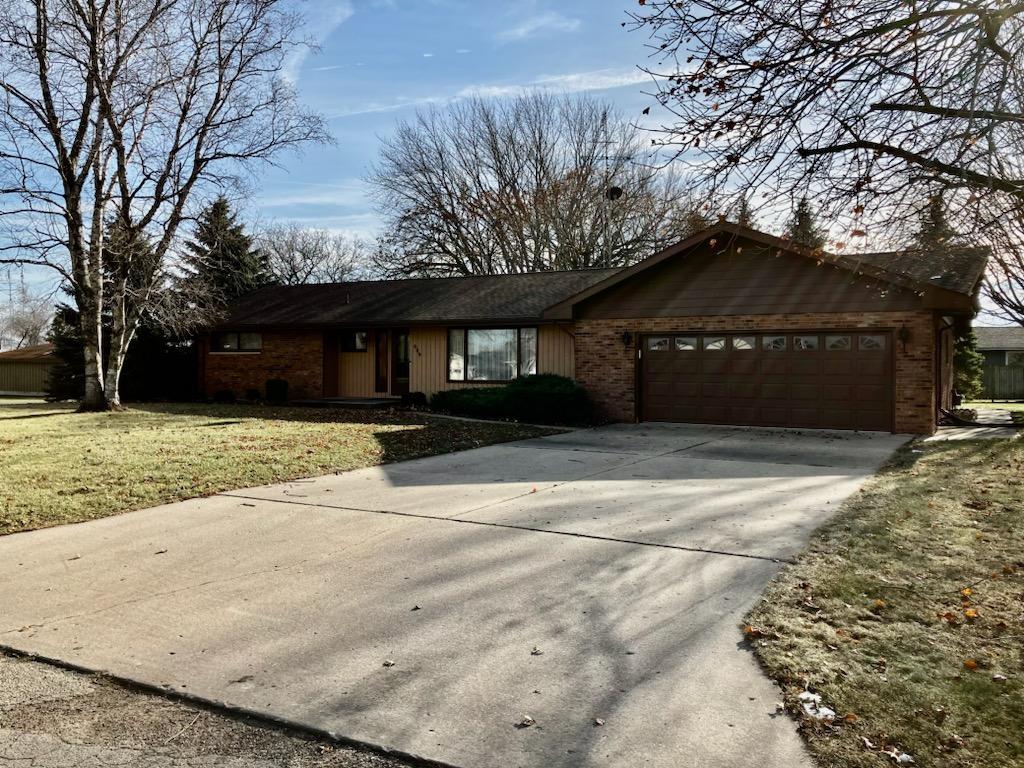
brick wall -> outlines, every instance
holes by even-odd
[[[636,389],[635,348],[638,334],[678,331],[713,331],[821,330],[836,328],[875,328],[896,330],[905,325],[911,334],[906,347],[894,338],[895,402],[895,428],[900,433],[931,434],[935,429],[935,326],[931,311],[902,311],[897,312],[720,316],[616,320],[604,319],[581,319],[576,322],[575,339],[576,378],[589,392],[606,417],[615,421],[632,422],[635,417]],[[622,336],[627,330],[633,334],[634,342],[628,349],[623,345]]]
[[[204,391],[208,397],[220,390],[231,390],[239,397],[244,397],[248,389],[255,389],[265,396],[265,382],[270,379],[281,378],[289,383],[289,399],[318,398],[322,396],[323,376],[323,335],[319,332],[263,332],[262,337],[262,351],[258,353],[206,353]]]

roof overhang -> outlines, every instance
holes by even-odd
[[[733,223],[723,221],[653,255],[548,308],[542,316],[550,320],[567,320],[573,318],[573,310],[576,305],[671,259],[705,246],[716,252],[724,252],[738,240],[752,241],[767,248],[802,256],[820,263],[827,263],[848,271],[911,291],[921,296],[923,308],[940,309],[952,312],[975,312],[977,308],[977,293],[980,286],[980,276],[976,282],[971,295],[959,293],[930,283],[923,283],[908,277],[859,260],[855,257],[836,254],[799,245],[789,240]]]

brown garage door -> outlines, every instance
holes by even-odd
[[[787,333],[671,333],[643,337],[641,351],[642,400],[642,420],[657,421],[890,431],[893,427],[892,337],[890,332],[871,330],[838,330],[834,331]]]

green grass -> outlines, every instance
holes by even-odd
[[[64,404],[0,400],[0,534],[87,520],[231,489],[329,473],[539,435],[552,431],[512,424],[490,424],[440,419],[408,412],[282,408],[251,406],[178,404],[138,405],[119,413],[81,414]]]
[[[1024,412],[1024,402],[1018,401],[992,401],[986,400],[984,401],[972,401],[964,403],[964,407],[971,408],[982,408],[997,409]]]
[[[1024,440],[912,444],[847,504],[834,521],[818,532],[807,550],[780,574],[748,617],[753,648],[769,674],[783,685],[789,710],[801,713],[795,696],[810,685],[839,716],[831,726],[805,718],[800,726],[821,765],[849,768],[876,767],[894,762],[880,751],[896,747],[912,756],[918,766],[993,768],[1024,764]]]

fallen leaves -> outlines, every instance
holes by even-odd
[[[519,729],[523,729],[531,727],[536,724],[536,720],[532,717],[530,715],[526,714],[518,721],[513,726]]]

